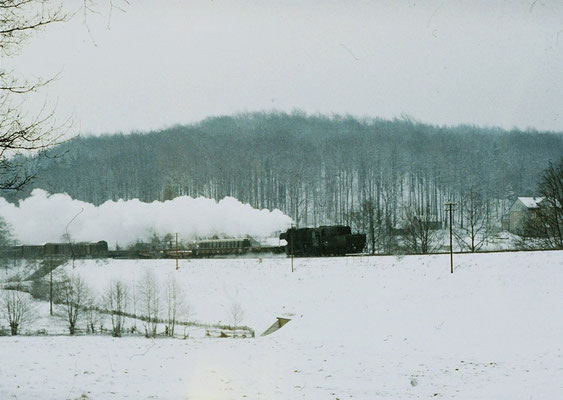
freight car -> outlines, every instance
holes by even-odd
[[[205,257],[219,255],[226,255],[245,254],[250,251],[252,244],[249,238],[240,238],[236,239],[221,239],[203,240],[196,242],[191,254],[195,257]]]
[[[223,256],[242,255],[250,253],[254,253],[261,254],[270,253],[274,254],[283,252],[283,248],[279,246],[275,246],[263,245],[251,237],[244,238],[222,239],[199,240],[192,247],[190,257],[199,258],[204,257]]]
[[[39,258],[65,256],[63,257],[82,258],[102,258],[107,256],[108,252],[108,245],[106,241],[101,241],[93,243],[84,242],[76,243],[49,243],[42,245],[29,245],[13,246],[8,248],[3,252],[5,257],[14,258],[28,258],[32,259]]]
[[[286,240],[287,244],[285,248],[287,255],[302,256],[332,256],[359,253],[364,250],[366,243],[366,234],[352,234],[350,226],[322,226],[317,228],[302,228],[300,229],[292,228],[288,230],[280,235],[280,240]]]
[[[108,245],[106,241],[100,241],[93,243],[48,243],[44,245],[44,254],[47,256],[63,255],[68,257],[79,258],[101,258],[106,257],[108,250]]]

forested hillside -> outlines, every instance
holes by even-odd
[[[444,220],[444,201],[458,201],[462,215],[467,194],[479,194],[498,215],[502,212],[499,200],[534,194],[538,175],[550,160],[557,161],[563,152],[563,134],[553,133],[508,131],[470,126],[440,127],[417,123],[409,120],[361,120],[350,117],[309,116],[298,113],[255,113],[226,117],[209,118],[200,123],[187,126],[177,126],[156,132],[77,138],[50,151],[57,158],[38,158],[30,161],[37,178],[24,192],[2,194],[12,201],[27,196],[35,186],[53,193],[66,192],[74,198],[98,204],[108,200],[139,198],[143,201],[164,200],[180,195],[211,197],[217,199],[230,195],[259,208],[278,208],[290,215],[300,226],[328,223],[348,223],[360,206],[369,202],[393,224],[400,219],[401,211],[407,208],[430,214],[434,220]]]

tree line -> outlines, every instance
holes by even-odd
[[[145,133],[120,134],[77,138],[48,150],[46,158],[37,156],[25,159],[28,170],[37,179],[19,192],[2,192],[11,202],[28,195],[36,186],[52,193],[65,192],[74,198],[97,204],[110,200],[138,198],[143,201],[168,200],[180,195],[203,196],[217,199],[232,196],[257,208],[279,209],[292,217],[298,227],[334,223],[352,225],[359,212],[371,204],[390,229],[399,227],[402,221],[428,215],[433,222],[446,223],[445,201],[455,201],[458,205],[455,219],[463,226],[473,204],[486,202],[487,218],[499,218],[516,196],[535,196],[538,177],[549,161],[558,159],[563,152],[563,136],[559,133],[484,128],[466,125],[451,127],[429,125],[406,119],[360,119],[349,116],[308,115],[301,113],[268,112],[209,118],[199,123]]]

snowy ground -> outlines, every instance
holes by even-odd
[[[106,399],[110,398],[207,399],[370,399],[377,398],[534,399],[563,399],[563,252],[534,252],[457,255],[455,274],[449,274],[449,255],[427,256],[295,259],[295,272],[290,272],[290,259],[181,260],[178,272],[173,260],[131,261],[85,261],[64,267],[81,275],[99,292],[113,279],[118,278],[134,283],[149,268],[162,278],[173,273],[185,288],[194,319],[208,323],[229,323],[231,305],[238,302],[246,312],[243,323],[262,333],[280,315],[293,319],[286,326],[269,336],[252,339],[145,339],[141,337],[112,338],[107,336],[0,337],[0,399]]]

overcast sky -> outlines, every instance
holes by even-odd
[[[48,86],[32,104],[42,104],[45,99],[55,106],[59,120],[74,116],[73,133],[108,133],[156,129],[180,123],[194,122],[210,116],[250,111],[299,109],[310,113],[351,114],[363,117],[395,118],[406,114],[421,122],[452,125],[463,123],[513,128],[563,131],[563,2],[546,0],[512,1],[493,0],[447,1],[317,1],[311,0],[269,1],[132,0],[125,13],[114,11],[110,22],[107,15],[88,17],[89,32],[79,14],[70,22],[50,27],[29,43],[17,58],[2,62],[27,77],[60,75],[57,81]]]

